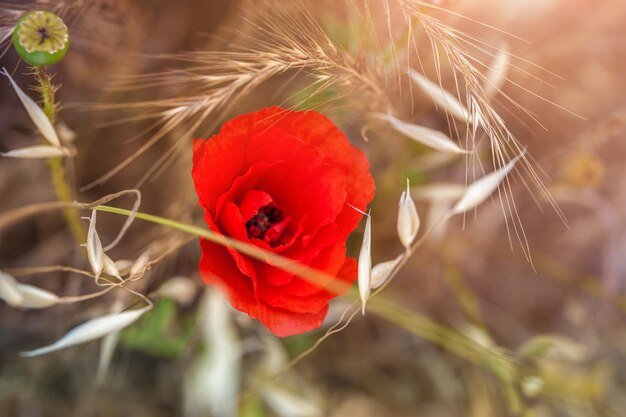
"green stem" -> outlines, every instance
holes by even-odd
[[[55,100],[55,88],[51,81],[51,77],[45,73],[44,67],[34,67],[35,76],[38,82],[42,99],[43,109],[44,112],[52,124],[54,125],[56,121]]]
[[[299,263],[275,253],[261,249],[257,246],[228,237],[218,233],[202,228],[178,222],[158,216],[137,212],[136,218],[154,223],[159,224],[201,237],[218,245],[231,247],[241,253],[291,273],[309,281],[317,285],[323,286],[326,290],[334,293],[338,295],[346,293],[350,289],[350,285],[341,280],[335,280],[327,274],[314,268]],[[133,213],[128,210],[114,207],[98,205],[92,208],[95,210],[129,216]]]
[[[64,202],[73,202],[75,199],[71,188],[68,183],[66,170],[63,158],[48,158],[48,163],[50,170],[53,184],[58,200]],[[55,124],[56,116],[55,92],[56,88],[52,83],[50,75],[45,74],[44,67],[34,67],[35,77],[39,83],[44,112],[53,125]],[[84,243],[86,238],[86,232],[84,226],[80,221],[79,215],[76,209],[69,208],[63,210],[64,216],[71,233],[78,244]]]

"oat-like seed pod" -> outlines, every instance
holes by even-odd
[[[382,286],[388,280],[392,273],[399,263],[403,260],[406,255],[407,254],[403,253],[394,259],[389,261],[382,262],[372,267],[371,274],[371,289],[376,289]]]
[[[407,188],[400,198],[398,215],[397,220],[397,230],[400,241],[408,252],[419,230],[420,221],[414,201],[412,199],[410,192],[409,180],[407,178]]]
[[[32,66],[42,66],[54,64],[63,58],[69,47],[69,30],[61,18],[52,12],[44,11],[34,11],[23,16],[18,22],[13,33],[13,41],[14,47],[22,59]]]
[[[104,253],[101,242],[96,230],[96,210],[92,210],[86,245],[87,249],[88,260],[91,266],[96,279],[98,279],[104,268]]]
[[[468,185],[464,195],[455,205],[451,210],[450,215],[460,214],[468,211],[476,207],[488,198],[500,185],[508,174],[514,167],[518,160],[523,157],[525,151],[513,159],[504,166],[490,173]]]
[[[130,268],[129,275],[132,278],[138,278],[142,276],[145,272],[148,267],[148,263],[150,260],[150,250],[146,250],[137,258]]]
[[[358,287],[362,305],[362,314],[365,314],[365,306],[371,290],[371,271],[372,267],[371,254],[371,215],[366,213],[367,219],[362,244],[358,260]]]

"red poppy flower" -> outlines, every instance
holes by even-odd
[[[349,143],[343,133],[324,115],[311,111],[299,112],[272,107],[235,118],[225,123],[218,134],[207,140],[195,140],[193,151],[193,177],[200,204],[205,213],[205,221],[211,230],[290,258],[352,284],[357,276],[355,259],[346,257],[346,239],[359,223],[362,215],[349,205],[364,210],[373,197],[375,185],[368,171],[369,163],[361,151]],[[234,250],[201,239],[202,255],[200,269],[205,283],[222,287],[226,292],[233,307],[259,320],[276,335],[285,336],[302,333],[320,327],[328,309],[328,301],[338,295],[326,290],[318,283],[308,282],[284,271],[243,255]]]

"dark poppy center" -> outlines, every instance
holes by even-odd
[[[258,239],[265,240],[266,233],[273,225],[285,220],[282,211],[273,204],[271,203],[260,208],[257,214],[245,223],[248,239]],[[277,245],[281,242],[272,240],[272,242],[268,242],[273,246]]]

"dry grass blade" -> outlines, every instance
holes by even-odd
[[[336,46],[306,9],[297,4],[282,4],[269,8],[258,22],[245,19],[242,23],[248,27],[251,33],[242,34],[241,45],[236,45],[229,51],[200,51],[156,57],[184,67],[158,73],[124,78],[115,87],[123,91],[142,89],[167,92],[151,100],[129,103],[91,105],[95,109],[127,109],[142,110],[138,120],[154,120],[155,133],[129,158],[84,188],[89,188],[107,181],[126,167],[139,156],[176,129],[180,141],[185,142],[201,128],[203,135],[212,131],[223,116],[240,100],[265,82],[274,77],[290,73],[310,75],[314,81],[312,85],[319,92],[338,88],[351,90],[340,94],[332,100],[359,93],[372,98],[366,102],[369,108],[387,111],[389,107],[388,97],[380,86],[377,74],[357,58],[341,50]],[[184,90],[173,90],[173,85]]]
[[[27,112],[45,139],[52,145],[57,147],[62,145],[52,124],[44,112],[37,103],[22,91],[4,67],[0,72],[8,78],[10,82]]]
[[[112,333],[117,332],[129,326],[142,316],[151,306],[142,309],[107,315],[92,319],[76,327],[70,331],[64,336],[53,344],[37,349],[31,351],[23,352],[20,355],[24,357],[32,357],[46,354],[69,347],[95,340]]]

